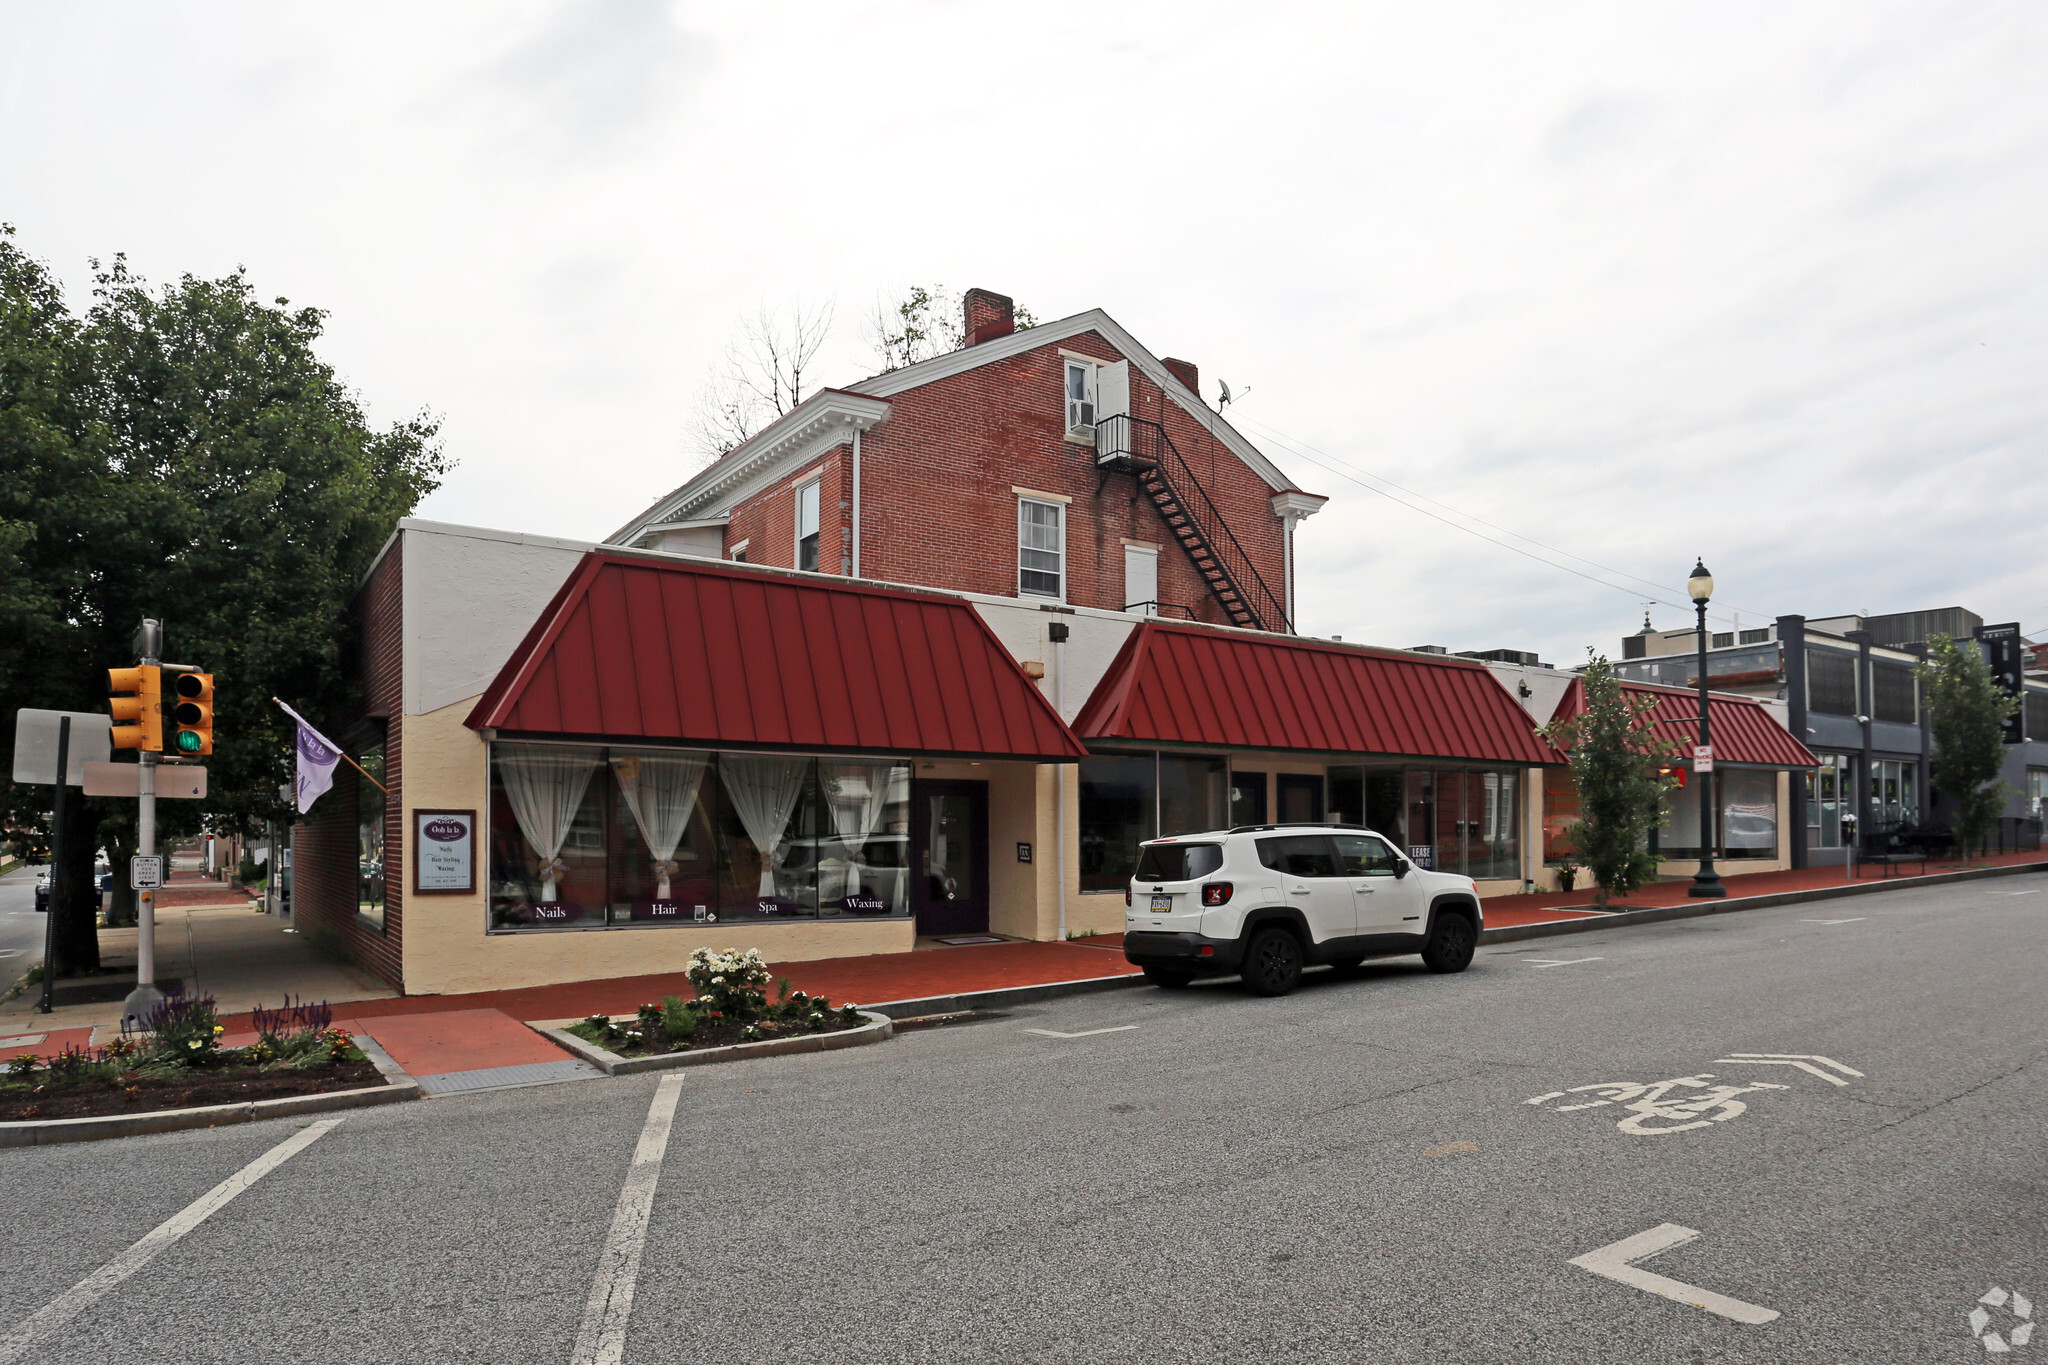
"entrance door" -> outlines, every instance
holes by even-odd
[[[1318,774],[1283,774],[1276,776],[1277,820],[1281,823],[1321,823],[1324,819],[1324,779]]]
[[[913,784],[913,904],[917,930],[921,934],[984,933],[989,927],[988,795],[986,781],[923,781]]]

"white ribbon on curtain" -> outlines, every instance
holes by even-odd
[[[681,869],[673,854],[687,830],[697,804],[707,758],[665,754],[615,757],[610,762],[622,796],[656,863],[658,874],[655,900],[670,899],[672,875]]]
[[[558,900],[558,877],[569,869],[558,857],[600,759],[594,754],[508,748],[499,750],[498,761],[505,789],[521,832],[540,859],[541,901],[548,904]]]
[[[848,851],[849,862],[845,890],[849,896],[861,891],[859,859],[867,842],[878,832],[887,810],[890,776],[895,765],[890,762],[821,762],[820,774],[836,835]]]
[[[758,893],[763,898],[775,896],[773,862],[809,772],[811,759],[749,754],[722,754],[720,768],[723,781],[746,833],[761,855],[762,863]]]

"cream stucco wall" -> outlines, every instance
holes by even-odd
[[[405,896],[403,946],[404,988],[408,994],[446,994],[683,971],[693,947],[757,948],[772,962],[908,951],[915,933],[908,919],[860,921],[806,920],[698,928],[691,925],[537,933],[489,933],[484,881],[487,861],[488,775],[486,745],[463,722],[477,699],[472,697],[435,711],[404,717],[402,796],[409,840],[415,808],[475,809],[478,813],[478,891],[471,895]]]

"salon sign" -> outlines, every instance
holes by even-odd
[[[471,810],[415,810],[414,891],[421,893],[463,893],[475,890],[475,812]]]

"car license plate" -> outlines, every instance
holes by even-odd
[[[1170,912],[1175,904],[1172,895],[1155,895],[1151,897],[1151,909],[1155,912]]]

